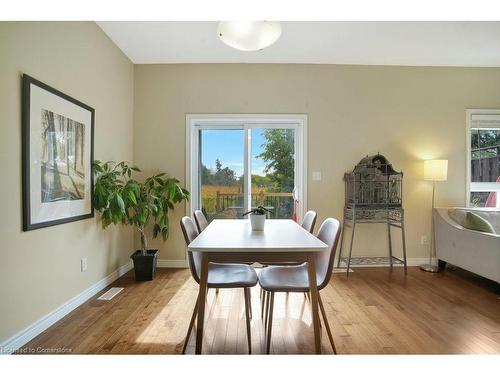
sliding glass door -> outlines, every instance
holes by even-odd
[[[210,119],[210,121],[195,121],[191,123],[190,160],[190,171],[192,200],[191,209],[202,209],[208,220],[230,218],[242,218],[243,213],[258,206],[263,206],[270,210],[269,218],[293,219],[301,216],[303,203],[303,165],[296,162],[303,160],[302,134],[303,130],[298,123],[279,121],[281,122],[233,120],[229,121]]]

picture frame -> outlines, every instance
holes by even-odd
[[[93,191],[94,133],[95,110],[82,102],[24,73],[22,79],[22,159],[23,213],[23,230],[28,231],[90,218],[94,216]]]

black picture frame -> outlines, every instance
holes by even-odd
[[[93,200],[94,180],[93,176],[94,172],[93,166],[94,156],[94,137],[95,109],[76,99],[24,73],[22,76],[22,185],[23,207],[23,231],[27,231],[72,222],[94,217],[94,204]],[[36,86],[64,100],[82,108],[90,112],[90,148],[89,152],[90,184],[89,190],[90,208],[89,213],[35,223],[32,222],[31,213],[31,192],[30,188],[32,184],[30,180],[30,158],[31,152],[30,148],[31,116],[31,90],[32,86]]]

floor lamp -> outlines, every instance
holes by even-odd
[[[420,268],[425,271],[434,273],[439,271],[438,265],[432,265],[432,257],[435,252],[435,242],[434,219],[435,195],[435,186],[437,181],[446,181],[447,179],[448,160],[424,160],[424,180],[428,181],[432,181],[433,185],[432,196],[431,226],[431,244],[429,252],[429,263],[421,265]]]

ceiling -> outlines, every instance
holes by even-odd
[[[457,66],[500,67],[500,22],[282,22],[282,36],[275,44],[263,50],[254,52],[243,52],[232,49],[221,42],[216,34],[217,22],[136,22],[109,21],[97,23],[122,51],[136,64],[183,63],[291,63],[435,66]]]

